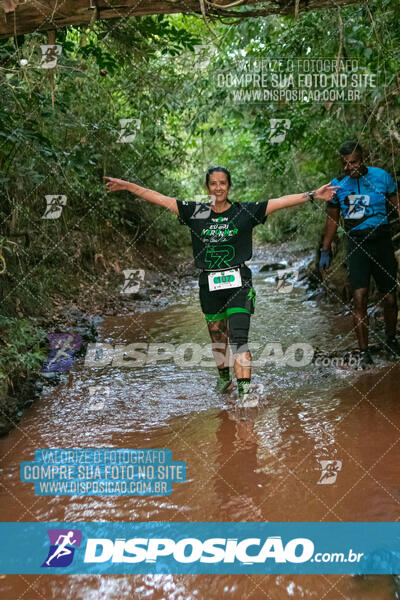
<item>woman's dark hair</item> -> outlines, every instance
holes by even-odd
[[[231,186],[232,185],[230,172],[226,167],[222,166],[212,166],[214,167],[209,167],[206,173],[206,186],[208,187],[210,176],[212,173],[217,172],[222,172],[226,174],[229,186]]]

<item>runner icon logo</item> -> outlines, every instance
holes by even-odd
[[[44,567],[67,567],[72,563],[74,555],[75,548],[81,546],[82,536],[82,531],[75,529],[51,529],[47,531],[50,542],[50,546],[48,554],[45,561],[41,566]]]
[[[69,371],[72,367],[75,353],[80,350],[82,343],[82,338],[80,334],[60,333],[51,333],[46,336],[50,344],[50,352],[49,357],[42,370],[42,373],[57,372],[62,372]]]
[[[57,219],[61,216],[63,208],[67,202],[67,197],[64,195],[45,195],[46,203],[46,209],[42,219]]]
[[[346,219],[362,219],[366,216],[370,215],[374,212],[370,208],[370,196],[361,194],[352,194],[347,196],[345,200],[345,204],[347,208],[347,211],[344,217]]]
[[[193,213],[190,219],[208,219],[211,214],[211,206],[214,206],[216,201],[216,195],[202,195],[195,195],[194,197],[195,201],[195,205]]]
[[[131,294],[136,293],[139,291],[141,283],[145,280],[145,270],[141,269],[124,269],[123,272],[125,279],[123,286],[120,292],[122,294]]]
[[[135,141],[137,133],[141,128],[141,119],[127,118],[129,119],[121,118],[119,120],[121,129],[119,133],[119,137],[116,143],[132,143]]]
[[[96,386],[89,386],[89,402],[87,406],[88,410],[102,410],[105,406],[104,397],[108,398],[110,394],[110,386],[98,385]]]
[[[51,69],[57,66],[58,57],[62,55],[62,46],[58,44],[52,45],[54,44],[47,44],[45,45],[40,45],[41,51],[41,61],[39,65],[39,68],[47,69]]]
[[[332,484],[336,482],[337,476],[342,467],[342,461],[338,460],[321,460],[319,461],[322,470],[318,484]]]
[[[268,121],[270,121],[270,133],[269,142],[272,144],[279,144],[285,141],[286,137],[286,133],[290,128],[292,122],[288,119],[282,119],[272,118]]]
[[[283,269],[277,271],[278,275],[275,279],[276,283],[276,291],[280,293],[291,293],[294,288],[294,284],[298,279],[299,274],[298,270]]]

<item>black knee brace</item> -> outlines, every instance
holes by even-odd
[[[246,352],[248,351],[248,338],[250,323],[250,314],[241,312],[237,312],[229,316],[228,321],[228,331],[229,341],[231,349],[234,354]]]

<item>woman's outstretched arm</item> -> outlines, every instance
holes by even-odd
[[[269,199],[265,214],[267,215],[279,209],[303,203],[309,201],[309,195],[306,193],[296,194],[286,195],[279,198]],[[331,200],[339,186],[332,186],[328,183],[313,192],[314,198],[327,201]]]
[[[106,184],[107,189],[112,192],[126,190],[145,200],[166,208],[179,215],[176,199],[171,197],[169,197],[157,192],[140,186],[134,183],[119,179],[106,176],[103,178],[109,181]]]

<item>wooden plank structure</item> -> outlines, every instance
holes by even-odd
[[[357,3],[361,0],[211,0],[51,0],[0,0],[0,37],[6,37],[38,31],[54,30],[70,25],[90,24],[97,19],[107,19],[124,18],[133,16],[180,13],[192,14],[196,13],[206,18],[214,19],[224,17],[246,18],[279,14],[283,15],[322,8],[335,8],[348,4]]]

